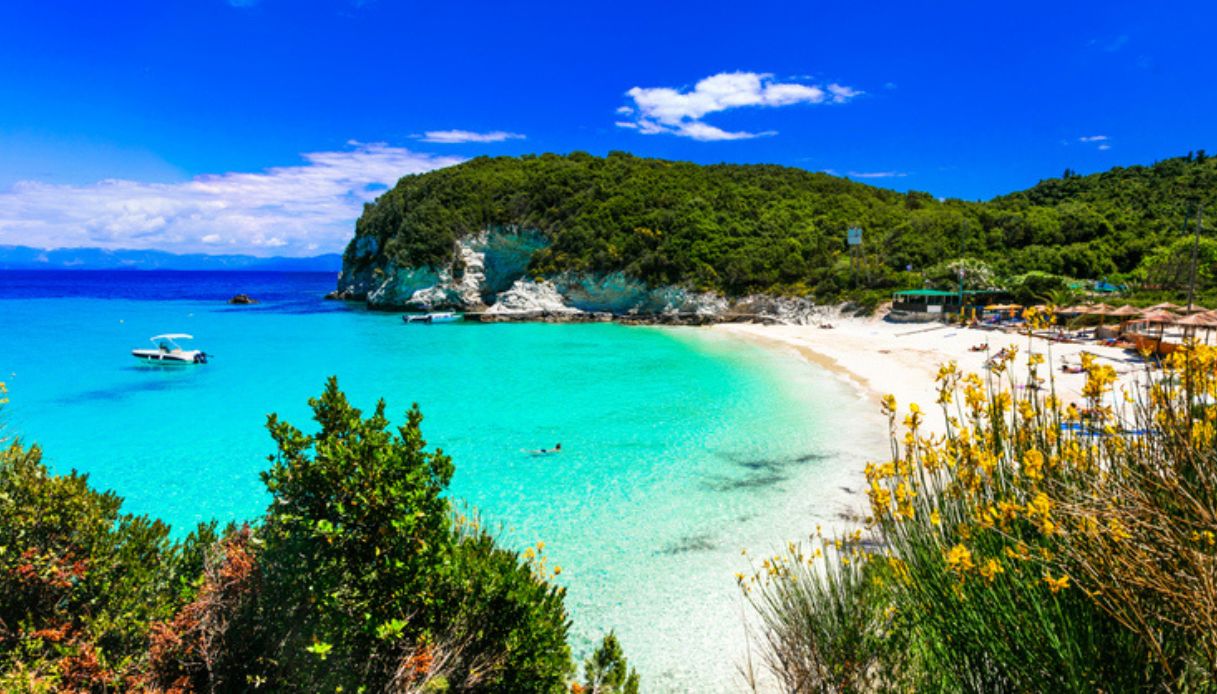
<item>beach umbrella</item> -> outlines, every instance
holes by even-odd
[[[1121,329],[1122,333],[1124,326],[1128,321],[1129,318],[1142,315],[1142,310],[1127,304],[1114,309],[1112,309],[1101,315],[1116,317],[1121,319],[1120,323]]]
[[[1168,302],[1164,302],[1147,308],[1146,310],[1149,311],[1163,310],[1179,312],[1183,307]]]
[[[1178,310],[1186,313],[1205,313],[1210,311],[1204,307],[1198,305],[1194,305],[1189,308],[1182,308]]]
[[[1145,312],[1137,322],[1143,322],[1147,324],[1157,324],[1159,327],[1159,333],[1155,347],[1155,351],[1160,349],[1164,335],[1166,325],[1175,323],[1178,319],[1178,316],[1168,311],[1160,310]]]
[[[1140,314],[1140,318],[1138,322],[1143,321],[1149,323],[1169,324],[1178,322],[1179,318],[1176,314],[1163,310],[1150,311]]]
[[[1186,336],[1189,332],[1194,335],[1196,329],[1204,329],[1206,333],[1206,345],[1208,341],[1208,334],[1215,328],[1217,328],[1217,316],[1212,312],[1195,313],[1179,319],[1174,322],[1175,325],[1184,327]]]
[[[1172,324],[1187,327],[1204,327],[1213,325],[1213,319],[1209,314],[1203,313],[1195,313],[1176,320]]]

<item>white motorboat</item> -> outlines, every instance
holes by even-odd
[[[431,323],[454,322],[460,320],[463,316],[460,314],[452,312],[432,312],[423,314],[407,314],[403,315],[403,321],[407,323]]]
[[[153,336],[150,340],[156,348],[150,349],[136,349],[132,351],[132,355],[142,362],[164,365],[206,364],[208,357],[205,352],[198,350],[185,350],[178,344],[177,340],[192,340],[192,336],[188,334],[165,334]]]

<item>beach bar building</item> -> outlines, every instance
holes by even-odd
[[[967,313],[973,309],[982,310],[984,306],[1007,297],[1007,293],[1000,290],[977,290],[949,291],[930,289],[914,289],[894,292],[890,315],[894,320],[913,321],[931,321],[963,311]]]

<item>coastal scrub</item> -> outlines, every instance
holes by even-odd
[[[411,408],[403,425],[391,429],[381,401],[369,417],[351,406],[332,378],[321,397],[311,400],[318,431],[308,435],[272,415],[267,423],[277,449],[263,478],[273,499],[263,519],[218,531],[214,523],[202,525],[181,542],[171,541],[168,526],[145,517],[122,514],[118,495],[90,490],[85,475],[52,475],[41,461],[41,450],[14,442],[0,452],[0,690],[7,692],[78,691],[389,691],[566,692],[575,670],[566,638],[569,625],[562,589],[551,581],[561,569],[547,566],[538,549],[525,556],[503,548],[476,521],[455,515],[444,493],[454,469],[450,457],[425,446],[418,407]],[[625,666],[618,647],[613,661]]]
[[[1113,394],[1113,366],[1087,356],[1083,404],[1063,404],[1055,397],[1050,374],[1041,378],[1042,355],[1033,355],[1022,379],[1011,372],[1014,353],[1007,351],[984,376],[960,372],[953,363],[940,369],[938,405],[947,425],[943,434],[927,433],[924,410],[912,403],[903,412],[890,396],[883,405],[892,433],[891,458],[866,468],[871,515],[863,534],[831,540],[815,535],[740,580],[763,623],[762,662],[791,691],[947,690],[952,691],[1119,691],[1147,689],[1209,691],[1217,686],[1217,521],[1217,349],[1193,343],[1174,353],[1159,369],[1146,367],[1137,390]]]

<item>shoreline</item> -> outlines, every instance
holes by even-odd
[[[941,366],[954,360],[963,373],[987,374],[983,366],[990,356],[1010,346],[1018,349],[1011,371],[1019,382],[1026,380],[1029,352],[1043,355],[1046,361],[1038,370],[1045,382],[1044,395],[1054,392],[1062,404],[1081,403],[1085,374],[1062,372],[1062,364],[1079,364],[1083,350],[1116,367],[1117,379],[1109,398],[1122,398],[1125,393],[1133,393],[1145,366],[1121,349],[1082,343],[1057,343],[1021,334],[937,324],[893,324],[877,318],[862,319],[841,317],[834,320],[831,330],[809,325],[768,325],[741,323],[721,323],[709,329],[776,349],[793,349],[803,360],[847,379],[875,404],[877,418],[882,397],[890,394],[896,398],[898,411],[904,413],[913,402],[929,413],[934,413],[938,396],[936,377]],[[924,419],[928,433],[945,432],[945,419],[931,414]],[[971,351],[979,344],[988,344],[986,351]]]

